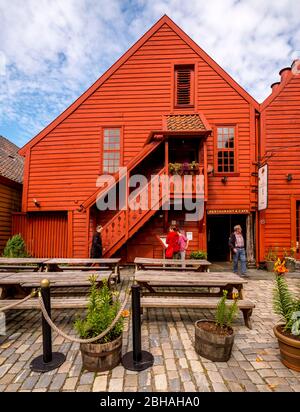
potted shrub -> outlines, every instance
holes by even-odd
[[[205,259],[206,261],[207,257],[207,252],[205,251],[199,250],[197,251],[192,251],[190,254],[190,259]]]
[[[168,167],[169,169],[169,173],[173,175],[175,174],[180,175],[182,174],[182,164],[180,163],[169,163]]]
[[[214,321],[205,319],[199,320],[195,323],[195,351],[202,356],[215,362],[225,362],[229,360],[231,353],[234,340],[234,332],[231,326],[232,322],[238,311],[237,300],[238,294],[234,294],[234,302],[230,305],[226,304],[227,295],[228,291],[224,290],[223,295],[218,304]]]
[[[274,265],[278,257],[278,255],[276,251],[274,251],[272,247],[269,247],[267,252],[265,256],[265,263],[267,271],[272,272],[273,272],[274,268]]]
[[[74,324],[75,329],[81,338],[86,339],[96,337],[106,330],[110,326],[120,310],[121,306],[118,295],[118,292],[114,292],[109,289],[107,281],[103,280],[103,286],[99,288],[96,281],[96,276],[91,275],[89,279],[91,283],[89,295],[89,301],[86,315],[84,319],[77,318]],[[95,343],[81,343],[80,348],[82,356],[83,367],[90,371],[103,371],[112,369],[120,363],[121,359],[122,345],[123,317],[120,318],[111,330],[101,339]]]
[[[285,265],[285,260],[281,261],[278,259],[274,266],[275,280],[275,285],[273,295],[273,308],[275,313],[281,316],[281,323],[274,326],[274,333],[278,340],[282,363],[289,368],[294,370],[300,372],[300,298],[296,298],[289,290],[288,284],[284,274],[288,271]]]

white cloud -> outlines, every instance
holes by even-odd
[[[16,124],[20,132],[16,143],[23,144],[51,121],[86,89],[165,13],[169,16],[258,101],[262,101],[270,92],[270,83],[279,80],[278,72],[282,67],[291,65],[293,51],[300,50],[300,28],[298,22],[300,14],[300,2],[296,0],[209,0],[127,0],[25,0],[0,0],[0,134],[2,124]]]

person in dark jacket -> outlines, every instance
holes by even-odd
[[[238,262],[240,259],[241,263],[241,268],[242,276],[247,276],[246,258],[245,247],[245,243],[244,238],[242,234],[242,229],[240,225],[236,225],[235,227],[234,225],[234,231],[231,235],[229,239],[229,246],[231,249],[233,253],[233,269],[234,273],[238,273]]]
[[[102,229],[103,229],[101,225],[99,225],[96,227],[96,231],[93,236],[91,249],[90,254],[90,258],[102,258],[103,247],[102,246],[102,239],[101,235]]]

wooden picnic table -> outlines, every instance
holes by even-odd
[[[168,270],[175,270],[179,271],[182,270],[187,271],[185,270],[194,271],[207,271],[207,270],[211,264],[210,262],[204,259],[188,259],[184,260],[176,259],[166,259],[144,258],[136,257],[134,261],[136,265],[136,270],[151,270],[155,269]]]
[[[55,258],[51,259],[48,259],[46,263],[46,272],[54,272],[74,270],[76,266],[76,270],[89,271],[93,271],[98,269],[98,266],[94,266],[99,264],[99,270],[108,269],[112,270],[116,273],[118,278],[118,282],[120,282],[120,273],[119,266],[120,258],[59,258]]]
[[[9,293],[12,288],[14,292],[12,295],[19,295],[20,297],[28,295],[28,290],[40,286],[41,280],[47,278],[50,282],[50,287],[65,287],[90,286],[89,278],[90,274],[85,272],[80,272],[70,272],[66,273],[62,272],[33,272],[11,273],[7,273],[0,276],[1,298],[2,299],[6,298],[12,294]],[[117,275],[112,271],[97,271],[93,270],[93,275],[97,276],[96,281],[100,283],[106,278],[108,281],[108,285],[111,289],[115,284],[117,280]]]
[[[0,260],[0,271],[4,271],[4,270],[8,271],[17,270],[25,270],[38,271],[42,270],[45,266],[45,262],[50,259],[44,258],[7,258],[1,257]]]
[[[142,288],[141,308],[189,308],[216,309],[220,298],[223,294],[223,290],[228,290],[228,299],[232,299],[233,290],[235,289],[239,292],[238,308],[242,311],[245,323],[247,327],[251,328],[251,323],[250,318],[255,304],[250,300],[244,299],[243,286],[248,282],[232,272],[221,272],[199,273],[187,271],[186,272],[178,271],[168,271],[150,270],[142,271],[135,272],[135,280]],[[188,291],[182,292],[171,288],[184,288]],[[218,292],[211,292],[212,289],[218,288]],[[226,304],[230,304],[228,300]],[[201,288],[200,292],[198,288]]]
[[[228,290],[228,296],[230,299],[234,288],[239,292],[240,298],[243,298],[243,285],[248,282],[232,272],[212,272],[208,273],[204,272],[201,273],[191,272],[187,268],[185,272],[180,271],[176,272],[172,271],[146,270],[140,270],[135,273],[135,281],[137,282],[152,294],[169,295],[182,295],[182,292],[165,291],[161,292],[158,288],[171,288],[175,287],[194,288],[218,288],[221,290],[214,296],[222,296],[224,290]],[[212,294],[208,292],[196,292],[192,288],[183,294],[186,296],[207,295],[212,296]]]

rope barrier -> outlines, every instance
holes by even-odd
[[[49,316],[46,309],[40,292],[39,291],[38,301],[39,301],[42,312],[45,319],[51,328],[58,334],[68,340],[77,343],[91,343],[95,342],[99,340],[109,333],[111,331],[122,315],[122,313],[125,308],[128,301],[129,295],[130,297],[130,292],[126,292],[126,296],[122,305],[120,309],[115,318],[109,327],[105,329],[102,333],[95,337],[86,339],[76,338],[66,334],[55,325]]]
[[[36,295],[38,291],[37,290],[33,290],[29,295],[22,299],[15,302],[4,307],[0,308],[0,312],[3,312],[7,310],[12,309],[25,302],[31,298],[32,298]]]

